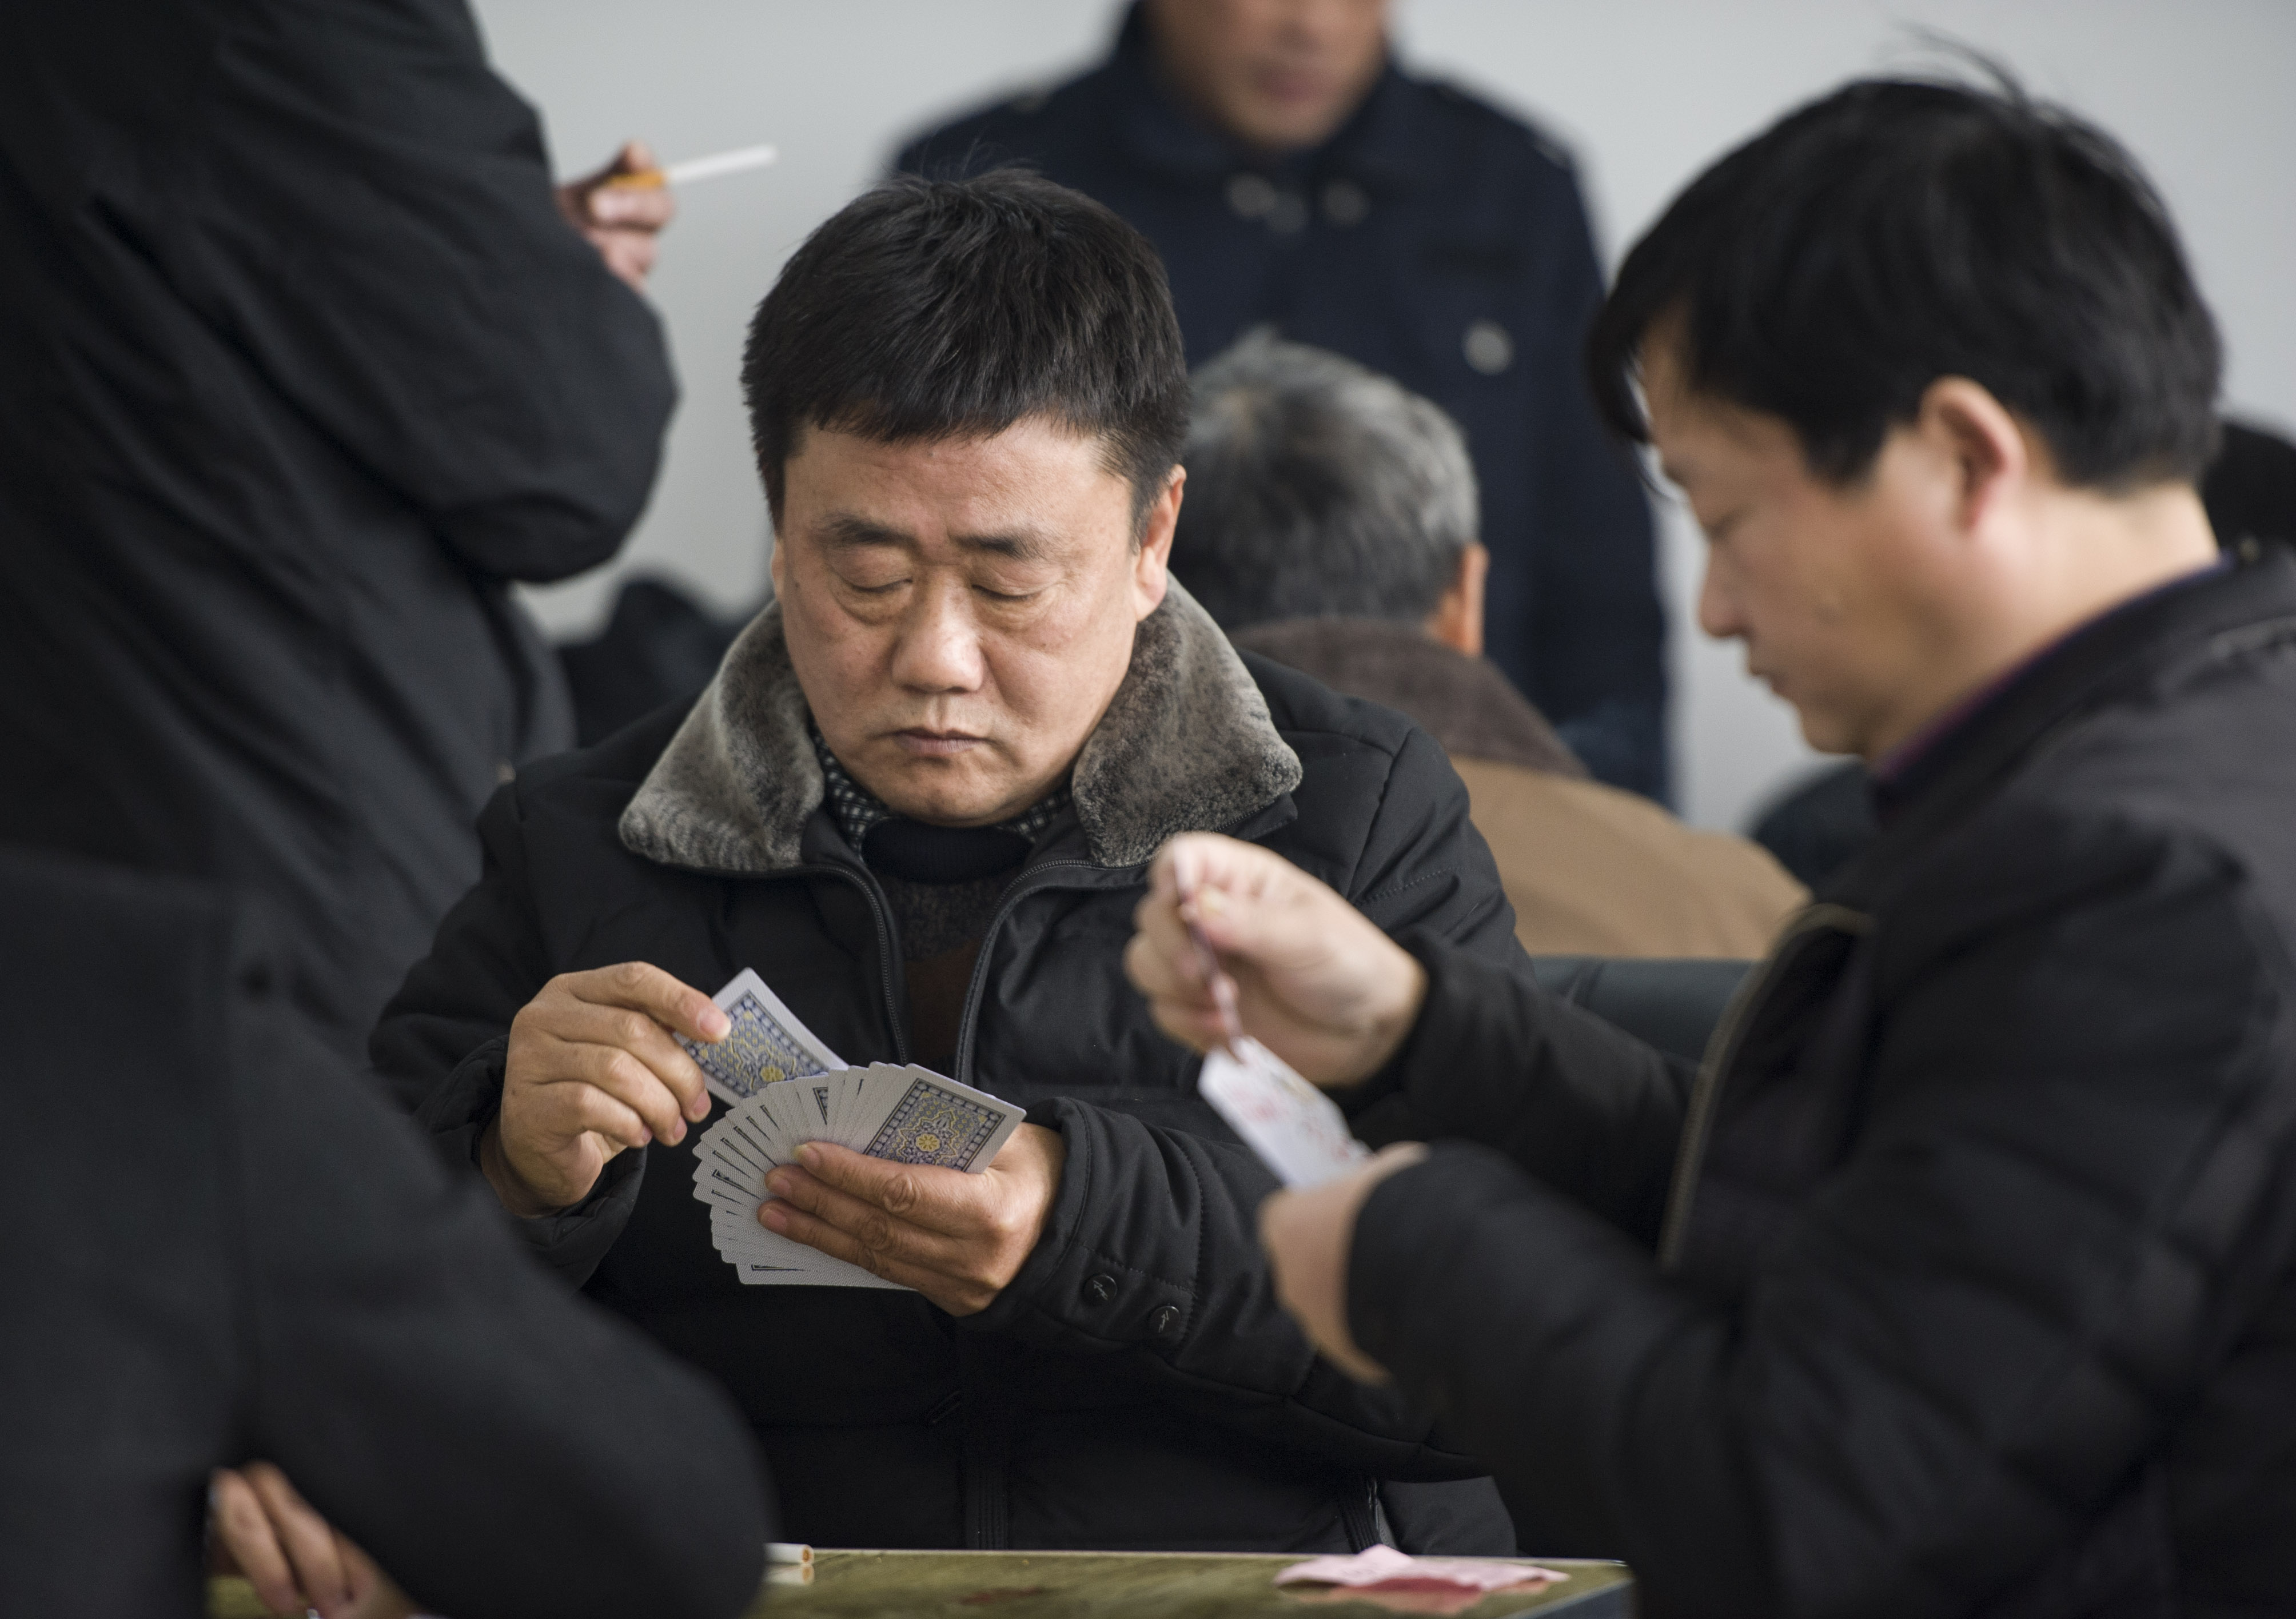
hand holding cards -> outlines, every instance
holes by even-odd
[[[1194,918],[1193,884],[1184,884],[1182,911],[1192,948],[1219,1017],[1225,1044],[1207,1053],[1199,1078],[1199,1092],[1289,1188],[1313,1186],[1339,1176],[1368,1156],[1368,1149],[1352,1137],[1340,1108],[1268,1049],[1242,1033],[1234,985]]]
[[[758,1222],[758,1209],[769,1195],[765,1176],[809,1141],[831,1141],[871,1157],[977,1173],[986,1169],[1023,1121],[1022,1109],[914,1065],[849,1067],[798,1020],[754,973],[745,969],[715,998],[734,1024],[726,1039],[714,1046],[680,1041],[701,1065],[712,1092],[733,1103],[698,1141],[693,1195],[710,1207],[714,1247],[748,1284],[898,1288],[865,1270],[767,1229]]]

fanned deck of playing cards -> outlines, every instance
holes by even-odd
[[[1338,1177],[1369,1156],[1369,1149],[1351,1135],[1344,1116],[1335,1103],[1259,1042],[1246,1036],[1234,1039],[1227,1050],[1216,1049],[1205,1057],[1198,1082],[1199,1092],[1289,1188],[1310,1187]]]
[[[714,1247],[747,1284],[904,1288],[844,1261],[773,1231],[758,1222],[758,1209],[768,1196],[764,1176],[809,1141],[832,1141],[873,1157],[974,1172],[985,1170],[1025,1117],[1023,1109],[913,1064],[849,1067],[796,1018],[752,971],[745,969],[714,998],[734,1022],[733,1033],[715,1046],[679,1040],[702,1068],[711,1091],[729,1104],[696,1144],[695,1198],[709,1206]]]

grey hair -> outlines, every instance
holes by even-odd
[[[1290,617],[1364,617],[1417,623],[1432,612],[1455,578],[1461,552],[1478,537],[1479,495],[1464,436],[1446,412],[1391,380],[1331,352],[1281,339],[1262,327],[1200,368],[1192,381],[1192,422],[1182,456],[1188,478],[1171,555],[1172,572],[1222,626],[1232,629]]]

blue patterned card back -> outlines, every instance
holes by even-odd
[[[699,1065],[744,1100],[766,1084],[816,1075],[826,1070],[777,1020],[756,995],[744,992],[725,1008],[732,1026],[725,1039],[713,1046],[679,1040]]]
[[[966,1171],[972,1167],[1007,1116],[922,1079],[916,1079],[896,1104],[865,1149],[867,1156],[897,1162],[931,1165]]]

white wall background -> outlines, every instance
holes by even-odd
[[[1972,44],[2009,63],[2035,92],[2068,103],[2114,131],[2148,168],[2172,205],[2228,340],[2230,407],[2287,429],[2296,424],[2296,4],[2288,0],[1397,0],[1396,33],[1406,64],[1448,76],[1539,120],[1577,151],[1600,242],[1614,259],[1685,181],[1726,146],[1849,75],[1933,62],[1923,29]],[[600,620],[619,575],[636,568],[674,576],[725,609],[746,605],[762,593],[768,523],[750,461],[735,379],[746,316],[804,233],[879,174],[899,135],[996,92],[1065,74],[1102,51],[1121,8],[1114,0],[475,0],[496,62],[542,110],[562,172],[590,168],[627,135],[648,137],[667,160],[767,140],[783,153],[779,168],[692,188],[653,280],[685,392],[654,502],[622,556],[606,569],[529,597],[554,631],[578,634]],[[1673,617],[1676,747],[1681,806],[1693,821],[1727,827],[1809,760],[1783,706],[1743,676],[1736,649],[1705,642],[1690,621],[1702,543],[1677,511],[1662,513],[1665,582]]]

